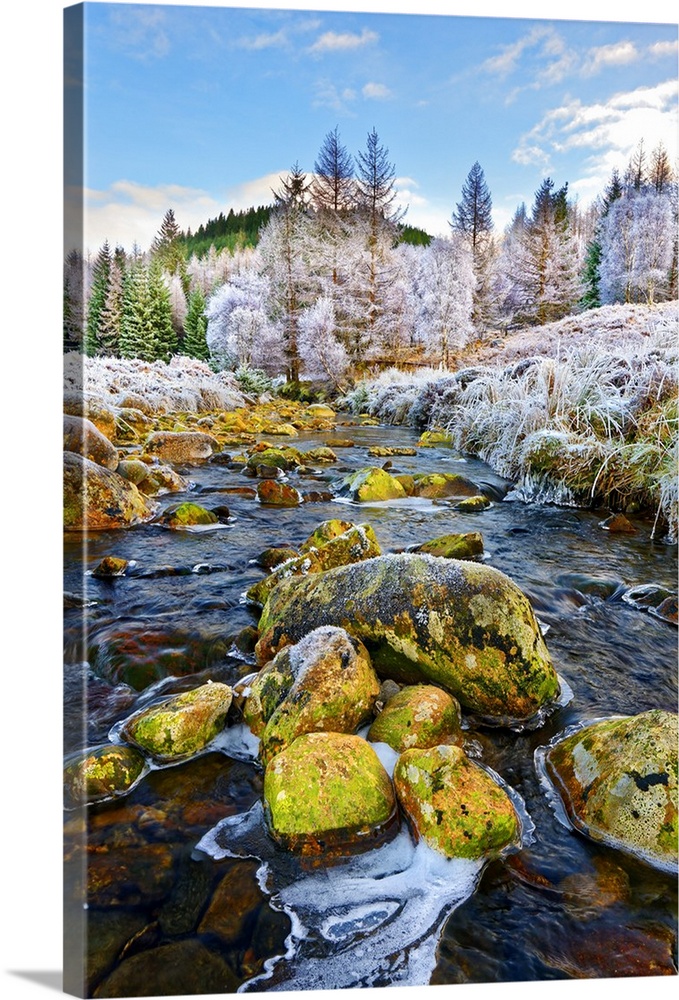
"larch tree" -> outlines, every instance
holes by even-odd
[[[462,200],[457,205],[450,224],[454,232],[460,235],[468,244],[471,250],[474,276],[474,292],[473,323],[480,333],[492,323],[493,315],[493,301],[492,290],[493,268],[496,254],[493,237],[492,198],[486,183],[484,173],[478,161],[473,164],[462,189]]]

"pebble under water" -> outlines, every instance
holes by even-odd
[[[485,464],[446,448],[419,449],[416,456],[393,458],[393,472],[461,472],[498,498],[487,510],[462,514],[445,501],[404,500],[375,505],[320,501],[289,509],[267,508],[239,489],[254,485],[240,471],[212,462],[181,470],[192,482],[190,498],[207,507],[229,506],[229,522],[200,529],[170,530],[156,523],[89,536],[65,536],[65,753],[114,740],[120,721],[156,698],[185,690],[209,679],[233,683],[255,670],[253,654],[234,639],[259,618],[242,594],[264,574],[252,561],[268,546],[298,547],[321,521],[333,517],[371,523],[384,553],[398,551],[450,532],[481,531],[487,563],[506,573],[530,597],[558,672],[572,694],[536,728],[513,730],[469,725],[466,751],[506,782],[524,814],[522,844],[513,852],[486,864],[444,859],[412,841],[404,827],[390,843],[331,867],[312,867],[274,847],[261,820],[262,774],[255,761],[257,742],[236,726],[195,759],[149,770],[126,797],[66,813],[66,938],[78,950],[82,898],[87,898],[86,995],[99,997],[245,992],[373,986],[503,982],[676,974],[677,879],[617,850],[588,840],[564,824],[535,772],[535,752],[568,727],[601,718],[677,706],[676,628],[635,598],[633,589],[653,584],[676,592],[676,546],[650,540],[652,522],[636,521],[634,535],[613,535],[599,527],[607,512],[499,499],[508,487]],[[290,479],[304,491],[328,489],[344,472],[371,465],[369,446],[412,446],[418,437],[411,429],[352,425],[353,448],[337,449],[338,462]],[[125,576],[105,580],[89,574],[106,554],[130,560]],[[323,444],[321,432],[293,440],[301,450]],[[175,494],[159,498],[163,508],[185,497]]]

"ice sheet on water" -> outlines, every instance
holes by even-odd
[[[369,987],[389,984],[426,985],[435,966],[438,941],[446,916],[472,894],[485,864],[482,860],[447,859],[420,842],[416,846],[405,827],[387,844],[333,866],[305,870],[299,860],[276,848],[267,832],[262,805],[259,801],[246,815],[227,818],[201,839],[196,849],[214,858],[256,856],[262,861],[260,884],[271,896],[271,907],[286,913],[292,921],[285,954],[268,961],[264,973],[243,984],[239,991],[324,989]]]

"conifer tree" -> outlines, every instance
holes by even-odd
[[[354,195],[353,172],[354,168],[352,156],[340,142],[338,126],[326,135],[318,157],[314,164],[314,176],[310,188],[314,206],[318,210],[339,213],[349,210],[353,206]]]
[[[87,310],[87,323],[84,344],[84,353],[90,356],[95,356],[100,346],[100,329],[101,315],[104,308],[109,287],[111,266],[111,252],[107,239],[100,249],[94,264],[92,281]]]
[[[186,246],[172,208],[166,212],[158,232],[151,246],[151,258],[156,261],[169,276],[176,276],[180,279],[185,295],[188,291],[188,280],[186,256]]]
[[[189,296],[188,308],[184,324],[183,352],[189,356],[202,360],[207,360],[209,356],[209,351],[206,339],[208,321],[205,312],[205,299],[200,288],[196,288]]]
[[[100,316],[97,353],[109,356],[117,356],[119,352],[119,344],[122,327],[124,287],[124,272],[121,266],[119,254],[114,254],[111,263],[108,287],[103,307]]]
[[[155,329],[155,359],[169,361],[171,356],[177,352],[178,339],[173,325],[170,292],[168,287],[164,280],[162,270],[156,261],[152,260],[148,269],[148,286],[150,299],[151,321]]]
[[[486,183],[483,170],[477,160],[473,165],[462,188],[462,201],[458,203],[450,224],[454,232],[460,234],[471,250],[474,275],[474,302],[472,318],[475,327],[480,331],[490,324],[492,316],[492,296],[491,291],[492,271],[495,255],[495,248],[493,240],[492,201],[491,195]]]

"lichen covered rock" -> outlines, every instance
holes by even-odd
[[[559,694],[559,682],[528,599],[508,577],[489,566],[469,561],[447,560],[427,555],[403,554],[383,556],[328,571],[281,581],[271,592],[259,622],[258,662],[265,663],[286,645],[297,642],[310,630],[325,624],[342,627],[365,643],[379,675],[407,683],[433,682],[447,689],[468,710],[499,722],[528,719]]]
[[[496,855],[508,846],[519,843],[521,830],[519,818],[509,796],[487,771],[467,758],[460,747],[451,745],[421,749],[411,749],[401,753],[394,770],[394,785],[399,803],[416,837],[423,840],[433,849],[449,857],[476,859]]]
[[[338,490],[339,494],[348,497],[357,502],[378,502],[406,497],[406,493],[403,487],[396,479],[383,469],[376,467],[369,467],[348,475],[340,484]]]
[[[454,533],[436,538],[419,545],[415,551],[421,553],[447,558],[458,559],[470,559],[483,554],[483,538],[480,532],[471,532],[467,533]]]
[[[677,805],[678,716],[665,711],[653,710],[634,716],[607,720],[589,725],[557,742],[544,753],[545,769],[574,827],[587,836],[638,856],[652,864],[670,870],[676,870],[678,843]]]
[[[389,699],[368,732],[368,739],[372,742],[384,742],[399,752],[415,747],[426,748],[444,744],[461,742],[460,709],[457,700],[440,688],[430,685],[414,685],[405,687]]]
[[[145,522],[152,518],[156,509],[155,504],[142,495],[137,487],[117,474],[77,454],[64,452],[63,492],[63,521],[65,529],[78,530],[107,530]]]
[[[213,436],[203,432],[195,431],[156,431],[147,438],[145,445],[146,451],[157,456],[163,461],[178,464],[207,460],[216,452],[221,450],[219,443]]]
[[[306,552],[313,548],[318,548],[354,527],[353,523],[340,519],[328,519],[319,524],[316,528],[300,547],[300,552]]]
[[[341,733],[353,732],[371,716],[380,685],[366,649],[360,641],[349,636],[343,629],[324,627],[312,631],[296,645],[285,647],[254,681],[244,708],[244,717],[261,736],[261,758],[265,764],[300,735],[307,732],[330,731]]]
[[[478,512],[486,509],[491,506],[491,501],[486,497],[480,494],[479,495],[471,496],[464,499],[455,504],[455,509],[465,512]]]
[[[65,762],[64,775],[65,804],[68,809],[82,804],[100,801],[126,794],[137,781],[146,769],[145,759],[135,748],[106,744],[99,747],[92,748],[71,757]]]
[[[162,523],[172,528],[214,524],[219,520],[216,514],[197,504],[187,501],[171,507],[164,512],[161,519]]]
[[[370,744],[356,735],[327,732],[303,734],[275,757],[266,769],[264,780],[265,810],[272,836],[284,847],[306,856],[324,856],[362,851],[373,847],[394,832],[398,823],[395,796],[390,778]]]
[[[140,747],[158,760],[166,762],[187,758],[204,749],[224,727],[232,698],[232,689],[227,685],[220,683],[208,683],[135,714],[126,721],[122,728],[122,735],[125,740]]]

